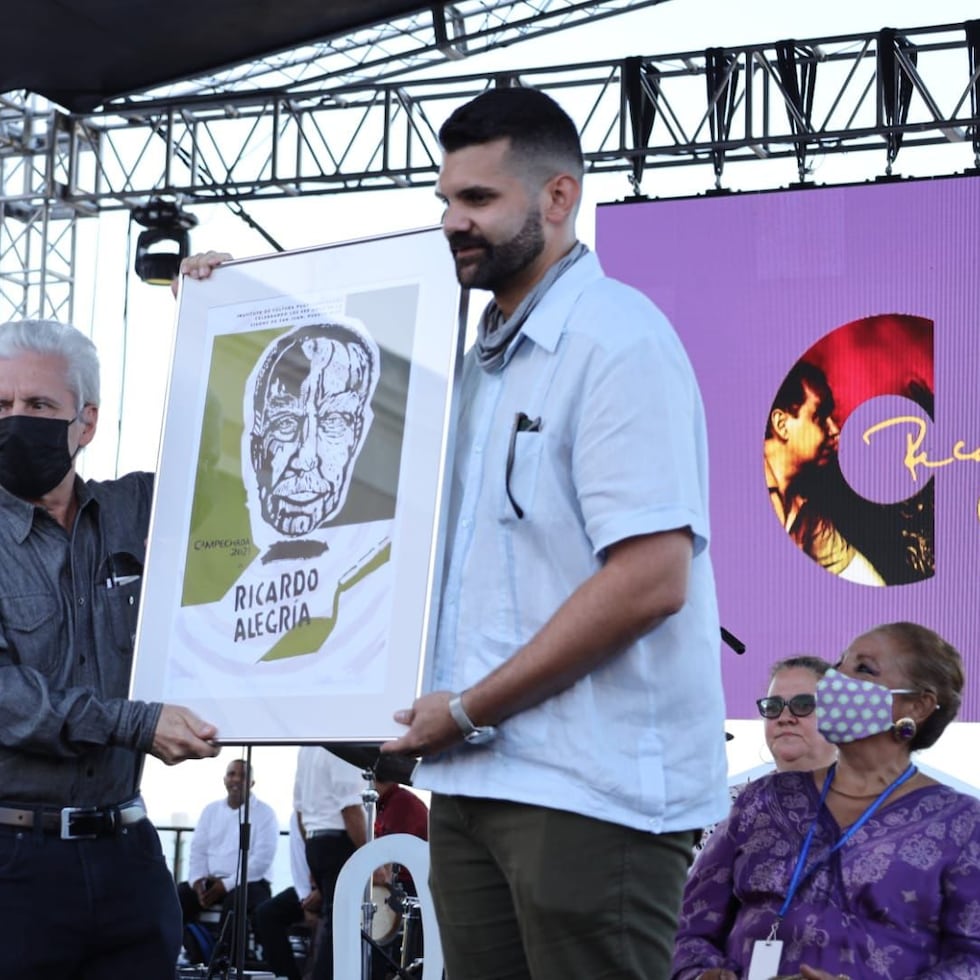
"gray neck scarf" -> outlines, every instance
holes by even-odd
[[[511,342],[540,301],[558,278],[590,250],[578,241],[565,256],[550,267],[540,281],[533,287],[506,322],[495,301],[491,300],[483,312],[478,327],[476,346],[478,363],[487,372],[496,372],[503,366],[505,354]]]

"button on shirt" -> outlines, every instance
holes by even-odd
[[[447,550],[433,670],[433,689],[463,690],[479,681],[533,637],[576,588],[600,568],[607,547],[632,536],[690,527],[695,550],[685,606],[635,643],[556,696],[501,723],[496,740],[484,746],[462,745],[420,765],[415,784],[438,792],[509,800],[563,809],[654,832],[690,829],[712,822],[727,812],[724,706],[720,673],[720,632],[709,546],[706,426],[701,399],[688,358],[667,319],[640,293],[603,275],[596,257],[590,253],[569,268],[548,291],[514,340],[502,370],[490,374],[479,368],[472,351],[465,358],[449,502]],[[541,424],[515,432],[508,496],[508,455],[517,412]],[[524,510],[520,519],[510,497]]]
[[[138,472],[111,482],[75,481],[79,509],[73,528],[68,533],[43,510],[0,489],[0,693],[0,801],[103,806],[127,801],[137,792],[142,755],[150,748],[162,705],[127,701],[140,594],[142,569],[153,491],[153,475]],[[126,569],[126,582],[112,588],[113,567]]]

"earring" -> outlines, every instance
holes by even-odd
[[[917,732],[917,726],[915,720],[910,717],[903,717],[894,722],[892,732],[897,741],[907,742],[911,741],[915,736]]]

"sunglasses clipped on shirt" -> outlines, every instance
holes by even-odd
[[[796,717],[805,717],[809,715],[815,710],[816,704],[815,694],[798,694],[787,700],[779,696],[771,696],[758,699],[756,703],[760,714],[764,718],[772,720],[780,717],[784,709],[788,707],[792,715]]]

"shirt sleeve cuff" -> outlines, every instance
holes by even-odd
[[[597,556],[603,556],[608,548],[628,538],[689,528],[693,537],[693,553],[696,558],[708,545],[708,529],[705,521],[695,512],[681,508],[673,508],[641,513],[620,515],[613,519],[593,523],[587,530]]]
[[[161,703],[136,701],[120,701],[121,708],[113,739],[113,743],[143,752],[148,752],[152,746],[154,736],[163,706]]]

